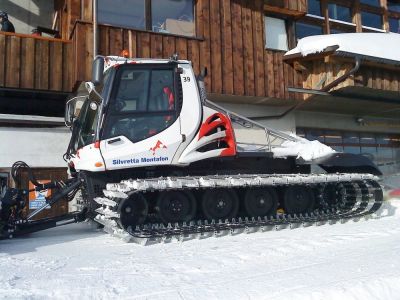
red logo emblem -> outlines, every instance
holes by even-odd
[[[157,150],[158,149],[167,148],[167,146],[163,144],[160,140],[158,140],[155,146],[150,148],[149,152],[150,151],[152,151],[152,152],[154,156]]]

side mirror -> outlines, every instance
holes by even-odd
[[[95,85],[91,82],[85,82],[85,87],[87,90],[89,94],[94,90],[95,90]]]
[[[76,97],[71,99],[67,101],[65,109],[65,115],[64,120],[65,118],[65,124],[67,127],[71,127],[73,123],[73,122],[79,115],[82,106],[84,101],[86,98],[86,96],[79,96],[81,97]]]
[[[103,81],[104,62],[104,57],[102,56],[97,56],[94,60],[92,66],[92,80],[91,80],[94,86],[96,86],[100,85]]]

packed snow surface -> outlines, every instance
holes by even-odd
[[[386,59],[400,62],[400,54],[399,50],[400,44],[400,34],[390,33],[341,33],[343,34],[320,35],[306,37],[300,40],[297,46],[284,55],[288,55],[300,53],[304,56],[311,54],[322,52],[326,48],[330,46],[339,46],[338,51],[374,57],[381,59]]]
[[[309,161],[315,159],[334,153],[336,152],[329,146],[323,144],[316,140],[312,141],[299,137],[295,137],[299,140],[295,141],[287,141],[283,142],[281,146],[273,148],[274,157],[284,157],[293,156],[304,159],[305,161]]]
[[[73,224],[33,234],[23,238],[0,241],[0,299],[278,299],[361,299],[400,299],[400,200],[391,200],[380,212],[380,217],[367,220],[349,221],[343,224],[325,225],[219,237],[146,246],[130,243],[125,243],[86,224]]]

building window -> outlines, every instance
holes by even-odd
[[[380,6],[380,0],[360,0],[360,3],[369,5],[374,6]]]
[[[112,0],[98,0],[98,22],[102,24],[153,31],[186,36],[195,36],[194,15],[194,0]]]
[[[356,32],[356,24],[353,23],[353,17],[352,4],[346,1],[328,0],[308,0],[308,14],[302,18],[301,21],[296,23],[296,34],[297,40],[306,36],[316,35],[328,33]],[[326,23],[326,19],[329,19],[328,23]]]
[[[288,50],[288,41],[285,20],[276,18],[269,17],[265,17],[265,25],[266,43],[265,47],[269,49],[279,50],[286,51]]]
[[[394,18],[389,18],[389,30],[392,32],[396,33],[400,33],[400,19]]]
[[[332,19],[338,20],[350,23],[352,22],[351,11],[349,7],[341,6],[336,4],[330,3],[332,4],[328,4],[328,8],[329,18]]]
[[[299,39],[309,36],[316,35],[322,35],[323,33],[322,27],[320,26],[304,23],[298,22],[296,24],[296,38]]]
[[[321,5],[319,0],[308,0],[308,14],[317,15],[317,16],[321,16]]]
[[[193,0],[152,0],[151,6],[152,26],[152,30],[155,31],[171,33],[179,35],[190,36],[195,36],[194,27],[194,21]]]
[[[365,26],[372,28],[382,29],[383,25],[382,19],[382,15],[362,11],[361,13],[362,25]]]
[[[111,1],[107,0],[98,0],[98,22],[103,24],[124,27],[130,27],[140,29],[146,29],[145,16],[145,0],[115,0]],[[133,6],[136,9],[132,9]]]
[[[400,135],[381,133],[363,133],[348,131],[306,128],[297,128],[297,134],[310,140],[317,140],[326,144],[336,150],[354,154],[361,154],[369,158],[376,163],[384,174],[386,174],[400,171]]]
[[[387,1],[388,10],[393,12],[397,12],[400,13],[400,4],[399,2],[391,1]]]

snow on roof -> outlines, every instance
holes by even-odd
[[[320,35],[305,37],[299,41],[297,47],[287,52],[285,56],[296,54],[300,54],[303,56],[319,53],[328,47],[333,46],[339,46],[336,52],[344,52],[350,54],[358,55],[376,58],[382,60],[388,60],[396,62],[400,62],[400,34],[390,33],[345,33],[341,34]]]

